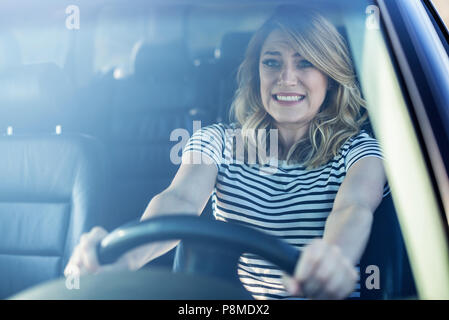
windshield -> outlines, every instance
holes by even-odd
[[[217,124],[229,125],[236,122],[231,113],[237,94],[243,90],[238,81],[239,69],[253,35],[279,7],[280,1],[137,1],[131,5],[124,1],[86,1],[73,4],[68,1],[3,1],[0,5],[0,132],[5,136],[50,134],[56,136],[79,134],[89,136],[99,141],[105,154],[104,169],[109,173],[107,186],[104,191],[110,192],[102,209],[109,214],[99,222],[110,230],[130,221],[140,218],[151,199],[169,187],[181,163],[182,155],[190,138],[198,129]],[[409,171],[415,172],[413,159],[404,164],[403,155],[416,149],[415,142],[403,143],[404,149],[398,149],[397,144],[415,137],[412,127],[396,123],[398,118],[409,118],[404,92],[376,1],[321,1],[293,1],[299,7],[318,11],[335,26],[348,49],[354,72],[351,82],[356,84],[351,94],[360,89],[359,110],[368,119],[360,127],[371,139],[377,139],[388,161],[384,161],[387,178],[383,196],[388,197],[391,189],[396,206],[400,190],[426,197],[426,182],[419,186],[404,186]],[[203,216],[219,218],[226,203],[219,197],[230,190],[215,188],[204,207]],[[400,222],[407,220],[417,208],[403,200],[399,208],[409,214],[398,214]],[[274,94],[268,96],[287,105],[293,99],[303,99],[304,94],[293,97],[281,97]],[[370,272],[359,266],[363,278],[353,297],[358,297]],[[307,239],[321,235],[324,227],[310,231]],[[161,261],[161,265],[171,265],[174,251]],[[414,284],[409,282],[404,294],[414,294]],[[417,173],[415,178],[423,182],[429,179]],[[401,242],[402,232],[398,225],[396,231]],[[398,250],[407,259],[403,244]],[[34,190],[38,198],[46,190]],[[413,229],[408,229],[407,242]],[[392,216],[397,217],[393,205]],[[317,66],[321,60],[315,56]]]

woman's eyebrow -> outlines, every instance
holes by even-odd
[[[265,51],[263,55],[270,55],[281,56],[281,53],[278,51]]]
[[[263,55],[268,55],[281,56],[281,53],[278,51],[265,51]],[[296,53],[291,56],[295,57],[300,57],[302,56],[298,53]]]

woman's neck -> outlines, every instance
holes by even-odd
[[[280,152],[279,156],[280,160],[285,160],[287,154],[293,145],[307,134],[308,124],[298,127],[298,125],[282,125],[276,124],[275,126],[278,130],[279,141],[282,152]]]

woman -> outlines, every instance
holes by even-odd
[[[365,104],[360,94],[346,44],[333,25],[319,14],[292,7],[285,7],[278,10],[253,36],[239,71],[239,87],[232,107],[235,123],[231,126],[217,124],[203,128],[194,133],[184,150],[182,163],[170,186],[151,200],[142,217],[146,219],[159,215],[183,212],[194,212],[200,215],[212,193],[214,216],[219,220],[241,223],[272,234],[303,250],[293,278],[287,277],[273,265],[253,255],[241,256],[238,273],[244,286],[258,299],[285,298],[296,296],[317,299],[340,299],[350,296],[354,291],[358,277],[356,267],[366,245],[372,223],[373,213],[388,190],[379,145],[361,127],[367,117],[360,108]],[[167,242],[142,246],[126,254],[114,266],[100,267],[95,256],[95,246],[108,232],[98,227],[82,237],[72,256],[66,269],[77,268],[84,272],[98,272],[106,268],[126,268],[134,270],[175,247],[178,242]],[[244,152],[239,152],[236,141],[243,141]],[[262,129],[269,134],[254,134]],[[277,170],[266,170],[273,167],[273,159]],[[267,154],[274,147],[276,152]],[[257,149],[256,157],[251,153]]]

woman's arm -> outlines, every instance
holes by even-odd
[[[319,299],[341,299],[349,295],[354,289],[357,277],[354,266],[360,258],[365,248],[370,234],[374,211],[382,201],[383,189],[386,179],[381,158],[367,157],[355,163],[349,170],[336,196],[332,210],[326,222],[323,239],[315,240],[305,248],[295,271],[295,279],[286,278],[285,283],[288,290],[293,294]]]
[[[187,152],[183,157],[183,162],[177,172],[170,186],[151,200],[140,220],[145,220],[156,216],[179,213],[193,214],[200,215],[206,204],[214,188],[218,171],[216,165],[211,163],[210,159],[206,159],[199,164],[190,164],[186,160],[188,155],[196,152]],[[88,233],[82,235],[79,243],[75,249],[67,265],[64,273],[67,275],[75,271],[79,273],[92,273],[110,269],[128,269],[135,270],[141,267],[150,261],[165,253],[176,246],[179,241],[173,241],[143,245],[124,254],[117,262],[112,265],[106,266],[99,266],[96,254],[96,245],[108,234],[105,230],[99,227],[95,227]]]
[[[332,210],[327,220],[323,240],[330,244],[337,245],[341,250],[344,256],[348,258],[353,265],[358,262],[366,246],[370,234],[373,217],[374,212],[382,200],[383,194],[383,189],[386,182],[386,178],[383,167],[382,159],[374,157],[366,157],[354,164],[349,170],[336,196]]]
[[[201,214],[213,190],[218,170],[214,164],[182,164],[170,186],[165,190],[153,198],[150,202],[141,218],[141,221],[162,215],[173,214]],[[139,247],[124,255],[129,269],[135,270],[172,249],[180,242],[178,241],[169,241],[150,244]]]

